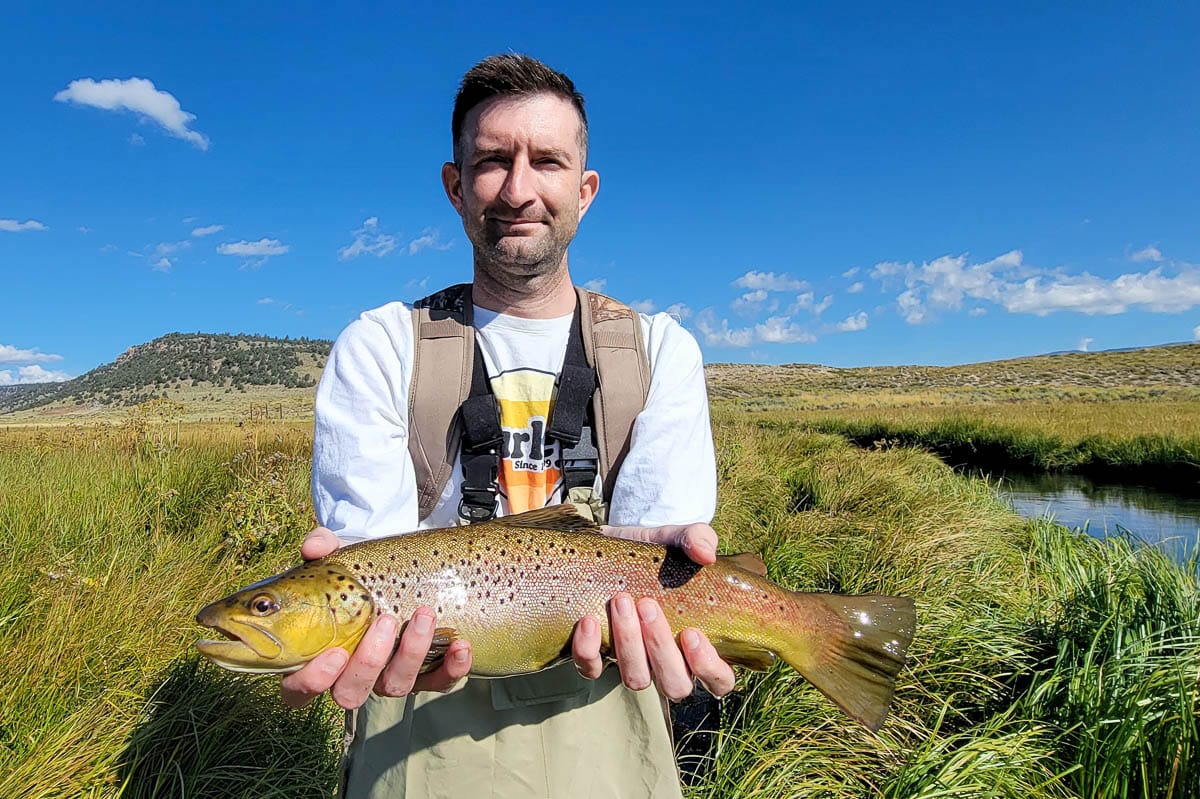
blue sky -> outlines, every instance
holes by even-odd
[[[1082,348],[1094,350],[1200,339],[1200,58],[1200,12],[1195,5],[1046,4],[832,5],[599,5],[429,4],[220,4],[213,10],[175,4],[113,8],[7,3],[0,35],[0,121],[0,383],[66,378],[112,360],[128,347],[172,331],[239,332],[332,338],[362,310],[470,277],[470,249],[437,177],[450,152],[449,115],[457,81],[476,60],[499,51],[527,52],[570,74],[587,98],[591,129],[590,165],[601,173],[601,191],[570,252],[573,277],[644,309],[673,310],[695,334],[709,361],[815,362],[841,366],[908,363],[950,364]]]

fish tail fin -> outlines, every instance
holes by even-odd
[[[849,715],[875,732],[882,726],[894,694],[896,676],[905,664],[905,657],[915,629],[915,605],[911,598],[877,595],[794,594],[802,617],[816,620],[811,635],[784,635],[777,654]],[[831,614],[834,624],[821,623],[820,618],[830,619]]]

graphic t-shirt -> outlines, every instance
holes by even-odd
[[[476,337],[482,352],[493,392],[500,409],[502,448],[498,485],[502,512],[509,515],[561,502],[562,468],[559,442],[546,439],[545,432],[553,409],[558,377],[570,330],[571,315],[549,320],[525,319],[503,315],[475,306]]]

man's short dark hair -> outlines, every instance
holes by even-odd
[[[455,164],[461,166],[462,151],[460,141],[466,117],[473,107],[496,96],[526,96],[544,93],[552,94],[571,101],[580,116],[580,131],[579,140],[582,159],[586,163],[588,127],[583,98],[568,76],[527,55],[511,53],[490,56],[472,67],[464,76],[455,100],[452,119],[453,155]]]

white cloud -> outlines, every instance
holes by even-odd
[[[112,111],[128,110],[136,114],[142,119],[155,122],[171,135],[189,142],[201,150],[208,150],[209,139],[203,134],[189,128],[189,124],[197,118],[193,114],[183,111],[177,99],[168,92],[158,90],[150,80],[134,77],[125,80],[113,79],[97,81],[87,78],[72,81],[67,88],[57,93],[53,98],[60,102],[70,102]],[[141,137],[134,133],[130,141],[139,145]]]
[[[972,307],[968,312],[968,316],[973,317],[980,317],[987,314],[988,312],[986,308],[980,307]]]
[[[1192,330],[1194,340],[1200,341],[1200,324]]]
[[[807,288],[807,284],[803,281],[793,278],[785,273],[777,274],[773,272],[761,272],[751,270],[734,280],[733,285],[743,288],[754,290],[777,291],[799,291]]]
[[[366,254],[383,257],[389,254],[397,248],[398,244],[397,238],[380,230],[377,217],[370,217],[363,222],[362,226],[352,233],[353,239],[351,244],[338,250],[338,259],[342,261],[351,260],[361,255]]]
[[[597,278],[588,281],[583,284],[583,288],[595,292],[603,292],[607,283],[607,278]]]
[[[1155,245],[1150,245],[1134,253],[1130,256],[1130,260],[1134,262],[1145,262],[1149,261],[1156,262],[1160,262],[1164,259],[1161,252]]]
[[[1052,275],[1048,281],[1036,276],[1017,285],[1004,287],[1003,305],[1011,312],[1043,316],[1056,311],[1073,311],[1090,315],[1111,315],[1123,313],[1133,308],[1155,312],[1182,312],[1200,304],[1200,268],[1191,267],[1174,277],[1164,276],[1160,267],[1145,273],[1124,274],[1110,281],[1084,273],[1077,275]]]
[[[635,300],[628,304],[630,308],[637,312],[649,315],[654,314],[657,309],[656,303],[651,299]]]
[[[30,230],[35,231],[45,231],[49,229],[42,223],[38,221],[30,219],[22,223],[14,219],[0,219],[0,231],[13,232],[21,232]]]
[[[256,242],[241,241],[234,243],[225,243],[218,245],[217,250],[219,254],[252,259],[242,263],[242,269],[256,269],[264,265],[270,257],[285,254],[291,248],[277,240],[263,238]]]
[[[789,314],[793,314],[801,311],[808,311],[818,316],[831,306],[834,299],[832,295],[826,295],[819,303],[815,301],[815,296],[813,292],[809,291],[798,295],[795,301],[789,310]]]
[[[692,313],[692,309],[684,303],[674,303],[666,308],[665,312],[674,317],[681,323],[691,317]]]
[[[775,316],[769,318],[763,323],[756,325],[754,329],[758,341],[765,343],[811,343],[817,340],[815,336],[798,325],[790,321],[788,317]]]
[[[860,271],[860,267],[853,267],[842,273],[842,277],[848,279],[852,278],[857,275]]]
[[[263,297],[256,301],[256,304],[262,305],[273,304],[276,302],[273,298],[268,296],[269,297]]]
[[[173,263],[168,258],[164,256],[154,263],[151,268],[155,271],[166,272],[170,272]]]
[[[410,241],[405,248],[405,254],[412,256],[425,249],[446,250],[450,248],[453,244],[440,241],[438,231],[433,228],[426,228],[422,233],[422,235]]]
[[[868,325],[868,316],[866,312],[860,311],[837,323],[836,327],[839,331],[846,332],[851,332],[860,331],[866,329]]]
[[[711,346],[748,347],[753,343],[755,331],[751,328],[731,329],[727,319],[716,320],[715,315],[709,308],[701,311],[696,320],[696,328],[701,335],[705,343]]]
[[[1077,346],[1077,350],[1083,352],[1088,352],[1091,344],[1095,341],[1094,337],[1082,337]]]
[[[190,241],[184,240],[174,242],[164,242],[157,244],[154,248],[153,255],[162,256],[166,256],[181,250],[189,249],[191,245]]]
[[[17,385],[53,382],[61,382],[71,379],[71,375],[59,370],[47,370],[37,364],[18,368],[14,374],[13,370],[0,370],[0,385]]]
[[[0,344],[0,363],[48,363],[62,360],[64,356],[48,353],[43,353],[36,349],[21,349],[10,345]]]
[[[134,133],[129,136],[129,143],[135,146],[145,146],[145,139],[140,134]]]
[[[731,303],[731,307],[735,313],[742,315],[752,315],[761,310],[769,295],[767,289],[757,289],[743,294]]]
[[[217,224],[218,225],[213,225],[198,227],[192,230],[191,236],[196,237],[202,237],[217,233],[223,230],[225,226]]]
[[[852,284],[847,288],[847,293],[851,294],[855,294],[860,293],[865,289],[865,284],[860,281]]]
[[[86,235],[92,231],[92,229],[86,226],[79,226],[77,229],[79,233]]]
[[[1039,268],[1026,264],[1020,251],[1013,250],[987,262],[970,265],[966,256],[944,256],[921,265],[887,262],[878,265],[871,274],[886,283],[892,277],[903,275],[905,289],[897,298],[897,306],[905,320],[914,324],[929,320],[936,311],[958,311],[967,298],[996,304],[1009,312],[1045,315],[1058,311],[1071,311],[1091,315],[1113,315],[1136,309],[1157,312],[1182,312],[1200,304],[1200,267],[1183,263],[1174,275],[1165,275],[1162,266],[1146,272],[1125,274],[1109,280],[1086,273],[1068,274],[1063,271]]]

